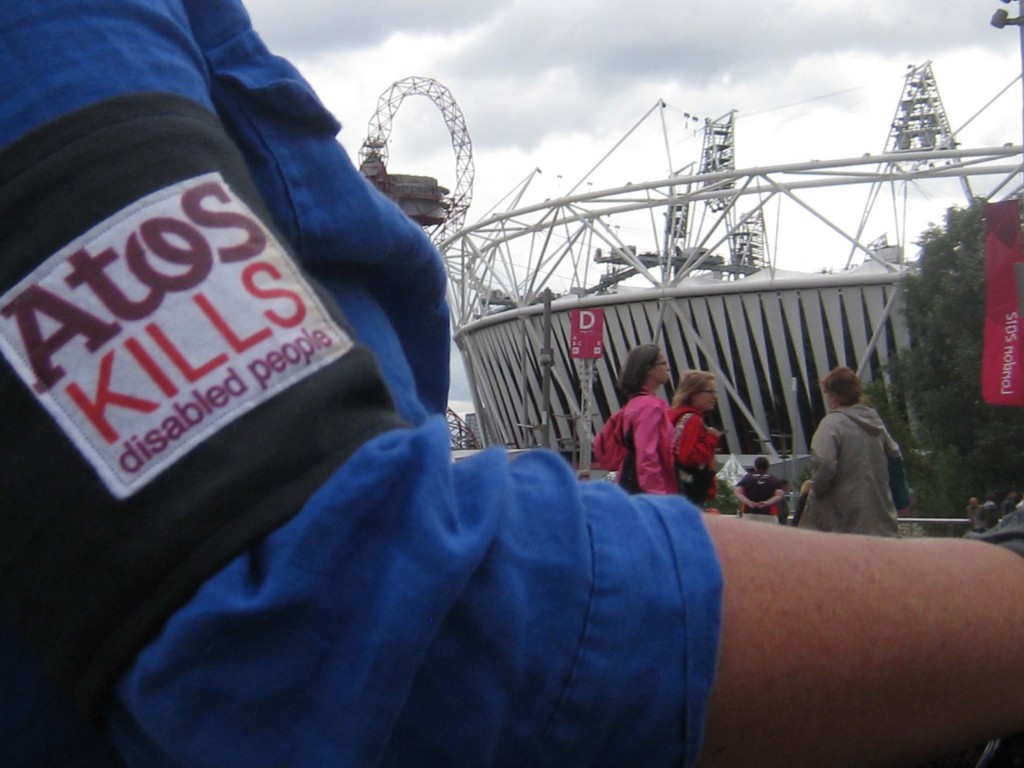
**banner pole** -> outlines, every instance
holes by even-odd
[[[580,451],[580,455],[578,476],[582,478],[589,478],[591,469],[592,419],[592,398],[594,371],[594,359],[589,358],[582,359],[583,367],[581,381],[581,411],[577,429]]]

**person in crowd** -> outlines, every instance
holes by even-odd
[[[338,125],[292,65],[267,51],[238,0],[8,0],[0,33],[0,236],[0,466],[0,765],[218,768],[429,765],[834,766],[905,765],[1024,728],[1024,667],[991,660],[1011,658],[1024,638],[1024,612],[1006,609],[1005,587],[1024,581],[1024,559],[1004,540],[914,542],[781,529],[704,516],[678,495],[628,495],[609,483],[582,483],[558,454],[535,450],[513,460],[499,447],[453,464],[445,415],[449,342],[443,263],[423,232],[360,177],[335,137]]]
[[[965,517],[969,520],[971,531],[975,533],[979,533],[984,532],[987,528],[984,521],[984,517],[982,507],[977,497],[972,496],[969,499],[965,512]]]
[[[801,519],[801,526],[824,531],[891,536],[898,536],[896,511],[889,483],[888,456],[900,456],[898,446],[889,434],[876,410],[865,401],[860,379],[852,369],[841,365],[829,372],[821,381],[822,391],[829,411],[817,428],[811,442],[812,486],[806,509]]]
[[[643,344],[631,349],[620,372],[618,384],[621,393],[626,399],[619,428],[627,445],[628,456],[625,461],[631,464],[617,467],[618,482],[630,491],[659,494],[676,494],[678,489],[672,461],[671,448],[672,428],[668,418],[668,404],[656,393],[668,383],[670,375],[669,363],[663,351],[655,344]]]
[[[1020,528],[1024,528],[1024,504],[1018,503],[1014,510],[1000,518],[999,522],[995,527],[1000,530],[1014,530]],[[975,530],[974,533],[984,533],[984,529],[979,530]]]
[[[746,474],[736,485],[734,491],[737,498],[741,503],[740,518],[776,524],[780,521],[780,509],[785,497],[786,481],[769,473],[769,462],[766,456],[759,456],[755,459],[753,471]]]
[[[1017,506],[1019,498],[1017,491],[1014,489],[1009,490],[1000,504],[999,511],[999,515],[1000,519],[1011,513]]]
[[[673,451],[679,478],[680,492],[701,508],[716,496],[717,490],[715,455],[723,432],[707,424],[704,416],[717,406],[716,380],[712,373],[691,369],[680,376],[672,400],[668,418],[674,426]]]
[[[795,510],[792,518],[789,524],[794,527],[799,527],[804,513],[806,509],[812,486],[812,481],[808,479],[803,482],[800,487]]]
[[[988,530],[994,528],[999,522],[1001,518],[1000,509],[996,493],[991,492],[986,495],[986,499],[981,508],[981,518],[982,530]]]

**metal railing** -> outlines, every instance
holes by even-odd
[[[933,538],[937,537],[954,538],[960,538],[970,530],[971,524],[967,518],[935,518],[913,517],[900,517],[897,522],[900,536],[907,538]]]

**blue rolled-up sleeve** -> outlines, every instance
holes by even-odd
[[[579,483],[561,457],[541,451],[512,460],[499,448],[453,465],[448,457],[446,424],[437,417],[419,429],[391,432],[368,443],[314,496],[298,516],[211,579],[140,655],[120,683],[109,721],[129,764],[211,766],[306,765],[675,766],[692,764],[699,749],[718,645],[722,578],[716,556],[698,511],[679,497],[629,497],[609,483]]]
[[[502,509],[491,545],[463,591],[425,659],[389,751],[391,765],[400,765],[412,754],[432,754],[445,764],[479,764],[480,755],[489,755],[494,765],[599,766],[692,764],[699,749],[715,663],[720,622],[721,572],[699,511],[678,498],[628,497],[610,483],[577,484],[560,457],[538,452],[522,457],[476,492],[476,503]]]

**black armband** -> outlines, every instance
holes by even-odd
[[[0,424],[0,608],[32,645],[50,674],[93,713],[131,658],[202,583],[234,557],[294,516],[313,492],[368,438],[402,425],[371,353],[356,343],[343,315],[298,266],[263,205],[243,159],[214,114],[188,100],[162,93],[117,98],[62,117],[0,152]]]

